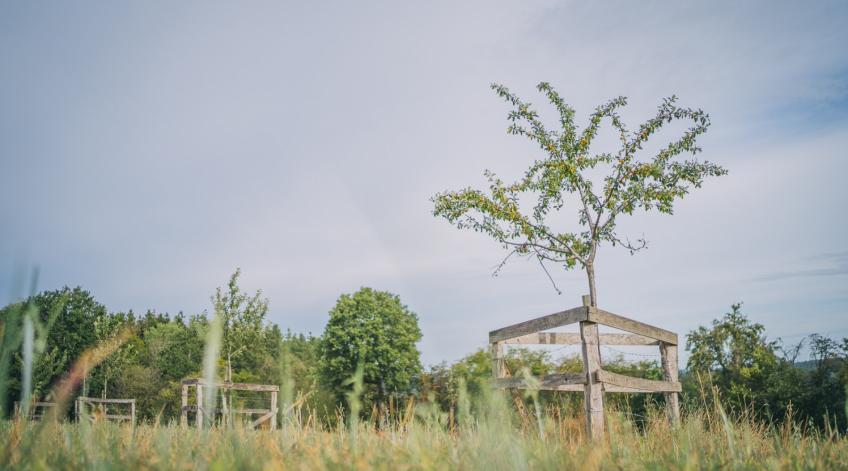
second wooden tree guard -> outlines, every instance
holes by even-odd
[[[252,420],[254,415],[260,416],[250,422],[251,427],[256,428],[266,423],[271,430],[275,430],[277,425],[278,401],[279,386],[258,384],[223,382],[217,382],[213,384],[208,384],[202,379],[190,379],[182,381],[181,406],[181,426],[185,428],[188,424],[188,412],[195,412],[195,426],[199,429],[204,428],[204,416],[212,423],[216,413],[225,413],[249,416]],[[217,407],[210,411],[204,411],[203,406],[204,389],[213,388],[233,391],[249,391],[270,393],[270,408],[237,408],[229,410]],[[196,405],[189,405],[189,391],[191,387],[195,388]]]
[[[582,344],[583,372],[574,374],[552,374],[541,377],[538,389],[544,390],[584,392],[587,431],[594,440],[604,436],[604,392],[643,393],[665,393],[667,413],[672,424],[679,421],[679,394],[682,385],[678,382],[678,337],[676,333],[620,316],[588,305],[588,296],[584,296],[583,306],[556,313],[495,330],[489,333],[489,340],[493,361],[493,372],[495,385],[504,388],[528,389],[529,385],[523,378],[507,377],[503,345],[516,344],[522,345],[539,344]],[[664,381],[649,380],[613,373],[602,369],[599,345],[659,345]],[[579,333],[540,332],[579,322]],[[629,332],[631,334],[598,334],[598,324]]]

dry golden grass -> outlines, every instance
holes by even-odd
[[[93,424],[3,422],[0,426],[0,467],[16,469],[271,469],[317,470],[330,469],[387,469],[396,470],[445,469],[848,469],[848,440],[835,432],[819,432],[792,425],[770,427],[745,418],[730,420],[718,409],[687,414],[680,427],[670,427],[658,411],[652,412],[641,429],[619,412],[608,414],[608,437],[604,443],[589,443],[583,433],[582,418],[549,412],[541,415],[519,412],[502,396],[495,395],[459,417],[460,425],[450,426],[450,417],[424,405],[379,428],[361,421],[352,427],[321,428],[315,418],[299,410],[275,432],[249,430],[242,428],[204,430],[184,429],[171,425],[140,425],[133,428],[110,423]]]

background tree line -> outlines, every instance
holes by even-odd
[[[268,302],[259,291],[251,295],[239,289],[237,270],[224,288],[219,288],[211,298],[215,313],[222,316],[224,330],[218,376],[234,381],[281,385],[283,405],[298,400],[330,423],[339,418],[353,373],[362,366],[363,415],[383,414],[410,399],[429,406],[450,420],[463,394],[472,397],[487,393],[492,363],[483,348],[457,361],[422,368],[416,344],[421,338],[417,315],[403,305],[397,295],[367,288],[341,296],[331,311],[323,336],[286,332],[267,320]],[[76,394],[112,398],[136,398],[141,420],[177,420],[179,412],[181,380],[200,376],[210,313],[179,314],[111,312],[82,288],[65,288],[38,294],[0,310],[0,327],[5,351],[10,344],[10,321],[27,305],[36,313],[41,342],[32,366],[32,397],[49,400],[49,391],[83,352],[127,329],[131,335],[117,351],[89,372]],[[814,334],[790,348],[765,336],[765,327],[747,320],[738,304],[722,317],[685,335],[690,358],[682,375],[684,407],[702,407],[706,398],[718,398],[730,414],[750,413],[765,421],[781,422],[791,410],[792,419],[821,427],[826,424],[848,430],[846,391],[848,383],[848,339],[837,340]],[[543,374],[581,371],[583,365],[577,355],[555,358],[547,351],[511,348],[506,365],[512,374]],[[662,369],[656,360],[628,361],[621,355],[604,359],[605,369],[650,379],[662,379]],[[6,415],[21,396],[23,357],[19,346],[9,358],[2,405]],[[609,394],[608,400],[633,414],[638,421],[652,405],[662,405],[662,394]],[[543,407],[558,407],[564,412],[580,410],[581,395],[543,392],[536,398]],[[812,353],[809,361],[797,362],[803,344]]]

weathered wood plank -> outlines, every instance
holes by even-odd
[[[130,415],[107,414],[106,414],[99,416],[107,419],[114,420],[132,420],[133,417]],[[91,417],[94,418],[94,416]]]
[[[512,338],[502,341],[503,344],[514,345],[527,345],[550,344],[576,344],[580,342],[579,338],[579,334],[559,332],[539,332],[537,333],[532,333]]]
[[[492,367],[493,378],[502,378],[506,376],[506,365],[504,357],[504,350],[502,342],[496,342],[491,345]]]
[[[238,383],[222,382],[208,383],[202,379],[189,379],[182,382],[183,385],[194,386],[202,386],[211,387],[213,386],[220,389],[246,391],[271,392],[279,392],[279,385],[252,384],[250,383]]]
[[[254,428],[263,422],[271,418],[276,413],[273,411],[271,411],[262,416],[261,416],[252,422],[252,427],[255,427]]]
[[[604,406],[602,385],[597,377],[597,372],[601,371],[601,361],[599,343],[598,325],[594,322],[584,321],[579,323],[582,343],[583,364],[585,377],[584,394],[584,403],[587,429],[593,441],[601,441],[604,436]]]
[[[183,384],[181,388],[181,428],[187,428],[188,422],[188,416],[187,412],[188,402],[188,385]]]
[[[78,400],[89,403],[101,403],[108,404],[112,403],[117,404],[129,404],[137,402],[135,399],[109,399],[88,397],[80,396]]]
[[[557,390],[561,391],[568,390],[580,391],[586,380],[585,374],[580,373],[562,373],[558,374],[551,374],[536,378],[539,382],[538,390]],[[528,389],[529,385],[525,378],[521,377],[511,377],[507,378],[497,378],[493,379],[493,383],[496,387],[522,389]],[[573,388],[561,388],[564,386],[576,386]]]
[[[584,392],[584,381],[581,380],[581,382],[576,384],[568,384],[556,386],[542,387],[538,389],[545,390],[563,392]],[[604,384],[603,389],[605,393],[651,393],[655,391],[642,390],[619,386],[611,384]],[[505,385],[498,384],[500,381],[513,378],[502,378],[498,380],[493,380],[493,386],[498,387],[514,389],[527,389],[527,385],[522,382],[511,382]]]
[[[589,309],[588,316],[588,320],[611,327],[644,336],[674,345],[678,345],[678,337],[676,333],[640,322],[593,307]]]
[[[623,393],[627,394],[642,393],[652,393],[655,391],[644,390],[625,387],[605,383],[603,386],[604,393]]]
[[[489,342],[493,343],[512,338],[524,335],[554,328],[586,320],[588,311],[586,307],[579,307],[548,315],[495,330],[489,333]]]
[[[605,384],[611,384],[623,388],[634,390],[633,392],[680,392],[682,389],[680,382],[663,381],[651,380],[623,375],[611,372],[601,369],[596,372],[596,377],[597,381]]]
[[[525,335],[509,339],[502,341],[503,344],[516,345],[538,345],[553,344],[576,345],[581,343],[580,333],[552,332],[540,332]],[[642,335],[632,334],[600,333],[599,340],[601,345],[619,345],[648,346],[659,345],[660,341]]]
[[[228,409],[226,410],[234,414],[244,414],[248,415],[255,414],[265,414],[271,411],[271,409],[265,408],[242,408],[240,409]],[[199,409],[194,405],[188,405],[183,408],[184,411],[189,412],[195,412]],[[226,411],[222,408],[215,408],[214,411],[216,413],[221,413]]]
[[[661,342],[660,346],[661,360],[665,380],[669,382],[678,382],[678,346]],[[676,425],[679,423],[680,415],[678,392],[665,393],[666,410],[668,418],[672,425]]]

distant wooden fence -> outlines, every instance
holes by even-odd
[[[83,416],[88,417],[91,422],[100,418],[113,421],[129,421],[130,425],[135,425],[136,415],[136,399],[111,399],[80,396],[75,400],[75,413],[77,421],[80,421]],[[115,408],[124,410],[116,411]]]
[[[212,422],[216,414],[220,413],[225,417],[229,415],[241,415],[251,418],[249,423],[252,428],[260,427],[267,423],[270,430],[275,430],[277,425],[277,417],[278,409],[277,405],[279,386],[275,385],[269,385],[242,383],[222,382],[210,384],[201,379],[190,379],[182,382],[182,389],[181,426],[188,427],[189,412],[193,412],[195,417],[195,425],[199,430],[204,427],[204,416]],[[269,408],[237,408],[229,409],[225,403],[211,411],[205,411],[203,406],[204,402],[203,398],[204,390],[212,387],[227,391],[250,391],[270,394]],[[189,405],[189,388],[195,388],[195,405]]]
[[[556,313],[495,330],[488,334],[493,363],[494,385],[504,388],[528,389],[530,385],[524,378],[508,377],[504,354],[504,345],[559,344],[577,344],[582,345],[583,372],[574,374],[552,374],[541,377],[537,389],[546,390],[584,392],[587,431],[593,439],[601,439],[604,433],[604,392],[637,393],[665,393],[667,414],[672,424],[679,421],[679,394],[682,385],[678,382],[678,337],[675,333],[608,312],[589,305],[588,296],[583,296],[583,306]],[[602,369],[599,345],[634,345],[638,346],[655,345],[659,347],[664,380],[660,381],[632,377],[615,373]],[[579,322],[579,333],[540,332]],[[629,332],[629,334],[598,334],[598,324]]]
[[[56,402],[39,402],[38,401],[30,403],[27,418],[29,420],[41,421],[56,407]],[[19,418],[22,414],[21,406],[20,402],[16,401],[14,403],[14,415]]]

